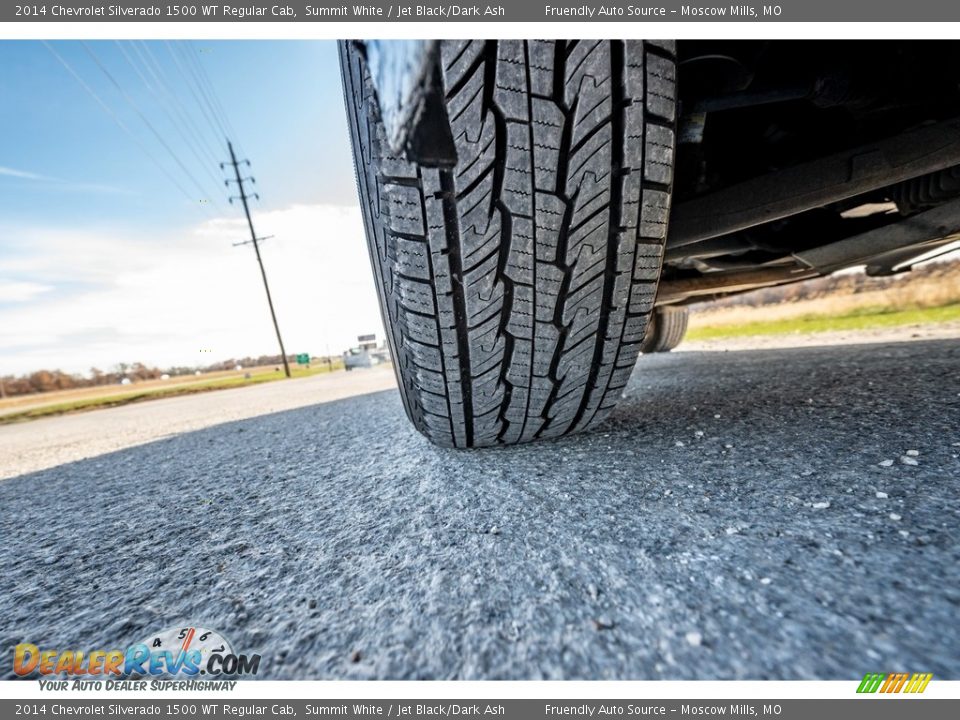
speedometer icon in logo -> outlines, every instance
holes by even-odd
[[[153,661],[151,671],[156,673],[157,665],[162,665],[165,674],[207,674],[207,668],[212,666],[210,661],[213,656],[218,656],[218,659],[236,656],[227,638],[215,630],[201,627],[178,627],[148,636],[142,641],[141,646],[146,646],[151,658],[163,658],[159,663]]]
[[[199,650],[205,662],[213,652],[223,655],[234,654],[230,644],[220,633],[214,630],[198,627],[186,627],[169,629],[144,641],[152,651],[181,651],[185,653],[191,650]]]
[[[259,654],[236,653],[225,637],[217,631],[198,626],[174,628],[148,636],[140,643],[128,648],[124,661],[125,674],[129,676],[177,676],[195,679],[199,676],[214,676],[227,677],[257,675],[261,658]]]

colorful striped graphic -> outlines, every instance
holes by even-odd
[[[927,685],[932,678],[932,673],[891,673],[887,674],[875,673],[866,673],[856,692],[861,693],[923,693]]]

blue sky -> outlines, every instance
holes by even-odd
[[[276,350],[252,250],[230,245],[247,235],[238,206],[228,206],[220,169],[210,159],[227,159],[217,117],[205,103],[197,70],[202,68],[244,155],[250,158],[262,200],[253,207],[259,235],[277,234],[263,246],[288,352],[340,350],[358,333],[380,330],[356,198],[335,43],[322,41],[68,42],[39,43],[0,40],[0,375],[53,366],[76,372],[126,361],[189,365]],[[61,57],[130,131],[126,133],[57,58]]]
[[[0,165],[60,179],[67,183],[19,182],[3,177],[0,212],[4,218],[31,221],[42,215],[46,220],[67,224],[83,221],[188,223],[197,219],[187,200],[57,60],[42,43],[0,41],[0,131]],[[174,44],[195,52],[212,83],[262,186],[263,208],[270,209],[295,202],[315,202],[320,197],[334,203],[355,202],[336,49],[334,42],[204,41]],[[168,42],[119,42],[86,43],[210,193],[224,195],[208,174],[220,175],[220,169],[199,162],[173,126],[163,106],[128,63],[129,56],[149,81],[153,79],[140,62],[145,44],[170,81],[180,81],[179,94],[200,128],[208,130],[212,125],[183,81],[182,55],[171,56]],[[51,47],[62,56],[189,191],[196,190],[79,42],[50,42]],[[99,186],[124,190],[122,202],[112,193],[77,186]],[[219,139],[211,129],[204,138],[209,148]],[[221,142],[218,155],[226,155]]]

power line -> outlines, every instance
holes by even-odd
[[[213,101],[214,108],[218,111],[222,121],[228,132],[228,136],[237,139],[238,135],[212,82],[201,61],[195,47],[191,44],[186,43],[184,53],[191,56],[194,64],[201,79],[205,84]],[[237,140],[237,147],[243,152],[243,144]]]
[[[186,124],[196,136],[200,146],[209,157],[211,167],[219,162],[218,157],[220,153],[218,142],[211,144],[210,140],[195,122],[190,112],[173,88],[164,70],[148,45],[143,41],[139,41],[139,47],[136,43],[134,46],[151,75],[155,78],[158,84],[163,87]]]
[[[209,102],[202,95],[202,88],[200,94],[195,87],[196,79],[191,82],[190,74],[181,60],[174,51],[174,46],[168,41],[166,41],[168,52],[175,63],[188,89],[194,97],[198,106],[216,135],[219,129],[221,138],[226,138],[227,134],[226,129],[222,127],[217,118],[211,113]]]
[[[214,157],[221,156],[224,148],[224,137],[218,128],[215,120],[210,114],[203,101],[197,92],[181,61],[174,52],[173,47],[170,42],[166,40],[165,44],[167,52],[172,63],[168,66],[177,76],[175,83],[178,88],[186,88],[193,99],[189,106],[198,111],[198,123],[205,129],[201,135],[207,138],[212,138],[212,142],[207,141],[214,150]]]
[[[230,163],[221,163],[221,170],[228,164],[233,167],[235,179],[225,181],[228,187],[231,181],[237,184],[239,193],[237,197],[241,202],[248,225],[251,237],[250,241],[253,245],[261,273],[272,320],[280,349],[286,377],[290,378],[291,374],[287,357],[273,304],[264,266],[258,244],[262,240],[256,234],[249,209],[248,200],[251,196],[259,199],[258,194],[247,195],[244,186],[245,179],[255,184],[253,177],[241,177],[240,168],[241,162],[237,161],[232,144],[228,139],[227,144],[230,155]],[[250,160],[243,161],[249,166]],[[231,204],[235,198],[231,196],[230,200]]]
[[[91,49],[86,42],[82,42],[83,47],[104,74],[121,94],[126,101],[134,110],[144,123],[170,155],[177,164],[203,196],[206,192],[177,154],[128,94]]]
[[[186,141],[189,141],[191,149],[199,148],[200,152],[210,152],[208,146],[204,145],[202,136],[183,111],[182,105],[166,85],[154,71],[141,51],[134,41],[128,41],[130,52],[125,49],[120,41],[116,41],[127,62],[135,71],[146,87],[156,99]],[[145,76],[144,72],[148,73],[150,77]],[[176,110],[177,117],[173,117]],[[132,57],[135,52],[136,58]]]
[[[230,133],[224,119],[218,111],[213,95],[205,86],[203,79],[196,63],[194,54],[190,52],[190,47],[182,43],[178,43],[176,47],[180,54],[186,67],[189,72],[209,109],[211,114],[224,137],[229,137]]]
[[[207,96],[212,110],[221,124],[228,132],[232,133],[233,129],[218,97],[215,89],[201,62],[195,47],[188,43],[181,43],[179,46],[183,57],[192,70],[200,88]]]
[[[212,180],[215,186],[219,184],[219,180],[201,156],[194,141],[190,138],[189,134],[185,133],[174,117],[168,106],[155,90],[153,86],[133,61],[131,57],[121,43],[117,40],[117,45],[126,62],[137,75],[151,94],[158,100],[158,104],[162,107],[170,120],[172,125],[206,173]],[[216,200],[215,196],[211,195],[212,202],[222,214],[223,209]]]
[[[192,43],[166,41],[167,50],[175,65],[184,86],[188,89],[201,113],[219,144],[219,137],[236,139],[237,133],[209,75],[206,71],[195,48]],[[236,140],[236,147],[242,150],[243,144]],[[144,43],[144,47],[149,53],[149,48]]]
[[[122,120],[118,116],[83,79],[71,65],[46,41],[41,41],[46,48],[63,66],[78,83],[114,121],[121,129],[177,188],[191,203],[197,205],[209,215],[209,212],[203,204],[196,203],[196,200],[147,148]]]

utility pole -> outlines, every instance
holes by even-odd
[[[253,177],[241,177],[239,167],[243,162],[250,166],[250,161],[246,160],[238,162],[235,155],[232,143],[228,140],[228,147],[231,158],[229,163],[221,163],[221,170],[228,164],[233,167],[235,174],[235,179],[225,181],[225,185],[229,187],[230,182],[236,182],[239,190],[239,196],[228,198],[231,204],[238,197],[241,201],[251,235],[251,240],[261,272],[267,299],[280,350],[286,377],[290,378],[291,374],[272,300],[267,278],[258,243],[260,239],[256,235],[248,204],[248,197],[254,197],[259,199],[259,195],[255,193],[249,196],[245,193],[244,184],[245,179],[255,184]]]

